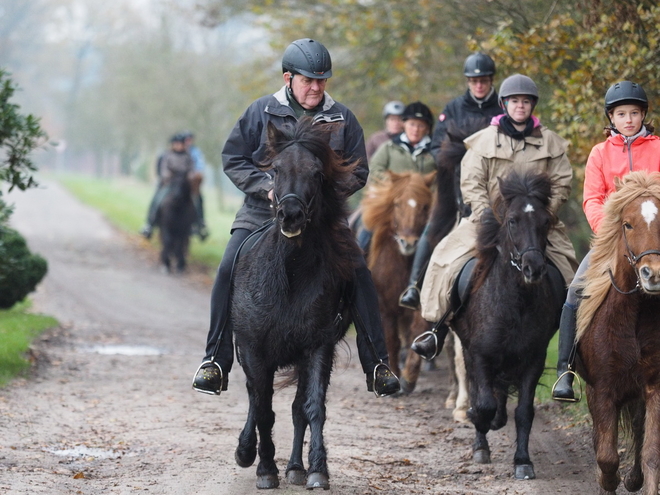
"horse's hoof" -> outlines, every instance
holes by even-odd
[[[458,408],[453,411],[452,415],[455,422],[462,423],[468,423],[469,421],[468,415],[466,410],[461,408]]]
[[[314,473],[310,473],[307,478],[306,489],[311,490],[316,488],[320,488],[324,490],[328,490],[330,488],[328,475],[316,472]]]
[[[523,464],[519,465],[516,465],[514,469],[514,477],[518,480],[522,480],[535,479],[535,475],[534,468],[532,464]]]
[[[257,477],[256,487],[259,489],[273,489],[279,487],[279,480],[277,474],[268,474],[266,475],[262,475]]]
[[[405,378],[401,377],[400,380],[401,389],[401,393],[407,395],[413,392],[416,386],[416,382],[408,382]]]
[[[286,479],[289,484],[298,485],[304,485],[306,482],[306,472],[303,470],[293,469],[286,472]]]
[[[478,449],[473,452],[473,461],[479,464],[490,464],[491,462],[490,451],[489,451],[485,449]]]
[[[243,452],[243,454],[239,453],[239,447],[235,451],[235,460],[237,464],[241,467],[246,468],[252,466],[256,458],[256,453],[257,455],[256,449],[251,452]]]
[[[641,471],[637,471],[631,470],[626,475],[624,478],[624,487],[630,492],[634,492],[638,491],[643,487],[644,477]]]

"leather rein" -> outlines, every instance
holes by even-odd
[[[611,268],[608,270],[612,286],[613,286],[616,291],[623,295],[629,295],[639,291],[641,289],[641,285],[639,275],[637,268],[637,263],[645,256],[653,254],[660,255],[660,250],[653,249],[644,251],[638,255],[635,255],[629,245],[626,234],[626,228],[624,223],[622,229],[624,242],[628,253],[623,255],[626,258],[633,269],[636,277],[636,283],[634,288],[628,291],[621,290],[616,284]]]
[[[511,232],[510,226],[511,225],[507,224],[507,233],[513,247],[512,251],[510,251],[510,262],[513,267],[522,272],[522,258],[526,253],[535,251],[540,253],[543,257],[545,261],[546,255],[544,251],[537,247],[529,247],[525,248],[522,252],[519,251],[513,239]]]

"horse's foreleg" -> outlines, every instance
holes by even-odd
[[[274,374],[274,370],[265,370],[258,380],[253,380],[254,394],[256,401],[255,411],[256,415],[256,424],[259,434],[259,443],[258,450],[260,461],[257,467],[257,488],[274,488],[278,486],[279,482],[277,477],[278,471],[274,460],[275,452],[275,446],[272,439],[272,431],[275,420],[275,414],[272,409],[273,384]]]
[[[516,439],[517,447],[514,456],[514,475],[516,479],[535,479],[534,467],[529,455],[529,438],[535,414],[534,407],[534,402],[535,390],[543,370],[542,365],[536,369],[528,370],[525,376],[523,376],[519,392],[519,397],[518,404],[515,410],[515,421],[517,437]]]
[[[312,353],[308,364],[309,378],[306,389],[306,400],[304,406],[310,431],[309,453],[308,460],[308,473],[307,488],[329,488],[329,477],[327,465],[327,454],[324,443],[323,430],[326,418],[326,396],[331,374],[334,346],[326,346]]]
[[[384,314],[381,311],[381,317],[384,337],[389,359],[389,365],[393,373],[401,377],[401,372],[399,364],[399,355],[401,348],[401,343],[398,330],[397,318],[390,315]],[[383,307],[382,302],[379,297],[379,304]]]
[[[646,408],[645,429],[642,451],[642,467],[644,487],[644,495],[652,494],[656,495],[660,481],[660,390],[656,388],[648,392],[646,398]]]
[[[286,477],[288,482],[295,485],[301,485],[305,484],[306,478],[306,473],[302,457],[305,432],[308,425],[304,409],[308,380],[308,376],[304,367],[298,367],[298,384],[295,398],[292,407],[292,417],[294,429],[293,445],[291,454],[286,471]]]
[[[246,387],[248,392],[249,404],[247,420],[239,437],[239,441],[235,453],[235,459],[238,465],[242,467],[250,467],[255,461],[257,453],[256,416],[254,392],[249,378],[246,383]]]
[[[473,356],[469,354],[464,354],[466,361],[466,366],[469,378],[470,387],[469,388],[470,400],[472,407],[468,410],[467,414],[475,427],[475,441],[473,445],[473,460],[478,463],[490,463],[490,451],[486,436],[490,428],[490,424],[497,410],[497,403],[492,391],[493,385],[492,373],[489,369],[487,364],[483,358],[479,356]]]
[[[594,442],[594,449],[599,472],[599,483],[603,490],[610,492],[615,492],[620,482],[620,477],[618,471],[620,459],[617,452],[618,436],[618,409],[612,396],[602,390],[598,391],[587,385],[587,396],[589,409],[593,420]]]
[[[458,382],[456,374],[455,351],[454,339],[455,335],[452,331],[449,331],[445,339],[444,347],[448,360],[448,371],[449,393],[445,401],[445,409],[454,409],[456,406],[456,401],[458,393]]]
[[[634,458],[633,465],[627,474],[624,479],[624,486],[630,492],[635,492],[641,489],[644,483],[644,476],[642,470],[642,449],[644,442],[645,418],[645,406],[642,400],[629,404],[631,419],[631,427],[633,439],[633,450]],[[656,424],[655,428],[659,427]]]
[[[457,390],[456,403],[452,415],[454,420],[460,423],[466,423],[468,420],[467,412],[469,408],[469,390],[463,348],[458,335],[451,331],[450,335],[454,340],[455,364],[455,371],[457,383]]]

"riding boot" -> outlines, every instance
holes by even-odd
[[[157,222],[158,212],[160,205],[167,192],[167,187],[161,184],[160,183],[150,204],[148,211],[147,224],[141,229],[140,233],[147,239],[150,239],[153,233],[153,229]]]
[[[370,243],[373,235],[372,231],[368,230],[363,227],[360,231],[357,238],[357,242],[359,246],[365,254],[369,251]]]
[[[370,272],[362,260],[361,265],[355,270],[355,287],[353,297],[353,318],[357,334],[357,340],[358,354],[364,371],[366,375],[367,390],[373,392],[380,397],[395,394],[401,389],[398,377],[392,372],[388,365],[389,361],[380,316],[377,293]]]
[[[432,252],[431,247],[428,241],[427,226],[421,234],[414,257],[408,286],[399,299],[399,306],[414,310],[420,309],[420,290],[428,263]]]
[[[434,325],[431,331],[428,331],[419,336],[411,345],[411,349],[422,357],[427,360],[431,360],[439,354],[442,350],[449,328],[446,324],[442,323]]]
[[[557,373],[558,379],[553,387],[552,394],[552,399],[563,401],[575,401],[574,391],[572,387],[574,377],[572,357],[572,352],[575,344],[576,324],[576,316],[577,308],[565,303],[562,310],[559,329],[559,339],[558,352]]]

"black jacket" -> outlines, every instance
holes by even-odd
[[[244,203],[237,214],[231,230],[241,228],[255,230],[272,218],[272,211],[266,195],[272,187],[272,177],[256,166],[266,158],[267,122],[271,121],[278,127],[287,122],[296,122],[296,115],[288,103],[285,86],[275,94],[262,97],[251,104],[239,119],[229,135],[222,152],[223,170],[229,178],[245,195]],[[360,160],[355,172],[357,184],[354,193],[365,185],[368,175],[368,169],[363,130],[354,114],[345,106],[333,100],[326,92],[322,110],[313,117],[316,122],[340,122],[344,123],[339,132],[333,133],[330,144],[333,150],[351,161]]]
[[[447,133],[448,123],[453,121],[458,128],[463,128],[469,119],[473,119],[487,117],[492,117],[504,113],[498,103],[498,95],[495,90],[490,97],[480,104],[473,98],[468,89],[465,94],[450,101],[439,116],[433,133],[431,147],[431,153],[436,156],[440,149],[443,141]]]

